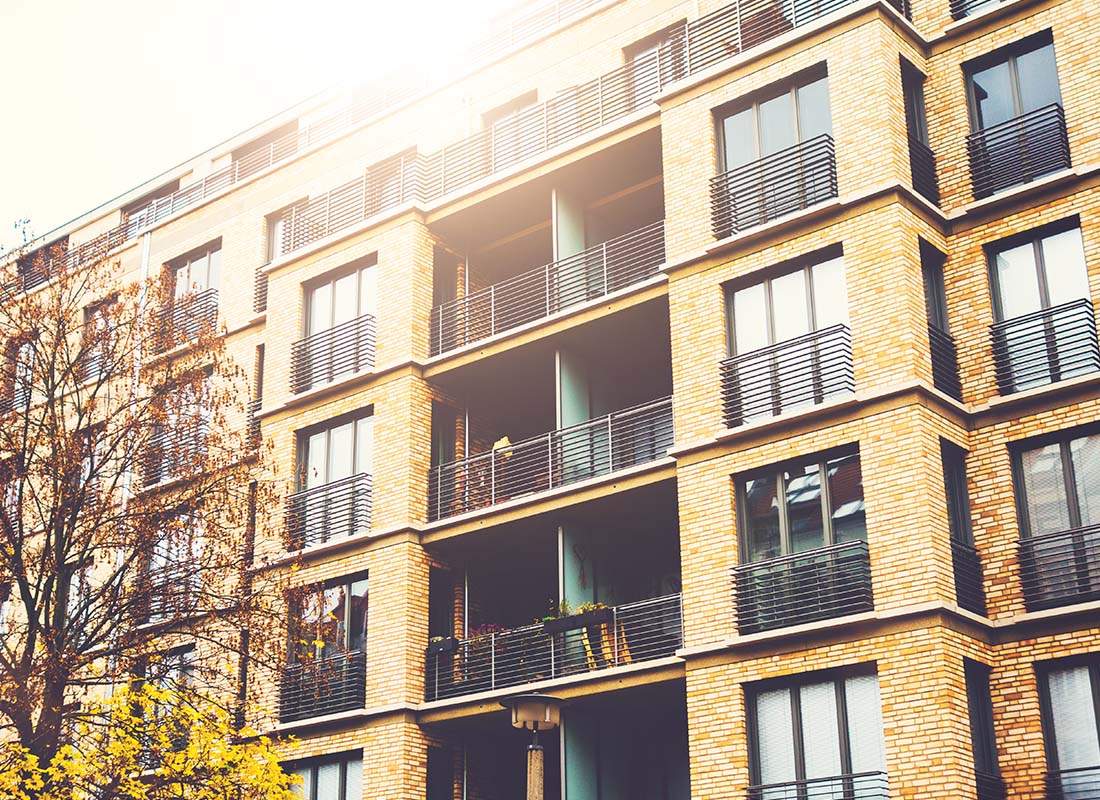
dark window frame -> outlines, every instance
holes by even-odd
[[[946,334],[950,335],[944,276],[944,268],[948,257],[941,250],[920,237],[919,242],[920,260],[926,312],[929,325]]]
[[[966,460],[968,451],[955,443],[940,437],[940,449],[950,533],[952,540],[973,547],[973,524],[967,479]]]
[[[965,657],[963,662],[972,750],[976,772],[994,776],[1000,776],[990,683],[991,669],[988,665]]]
[[[322,432],[327,434],[327,446],[331,445],[331,432],[335,428],[364,419],[374,417],[374,406],[372,404],[295,431],[296,469],[295,485],[297,491],[306,489],[308,464],[309,464],[309,441],[312,436]],[[352,456],[353,463],[358,460],[359,441],[355,433],[357,429],[353,425],[353,434],[354,438]],[[373,474],[373,432],[372,430],[371,470]],[[332,481],[327,480],[318,487]]]
[[[1029,538],[1033,536],[1023,469],[1022,454],[1054,444],[1059,444],[1059,457],[1062,463],[1062,472],[1068,504],[1067,511],[1071,525],[1067,530],[1073,530],[1081,527],[1081,512],[1073,463],[1069,448],[1071,442],[1077,439],[1100,435],[1100,423],[1092,423],[1012,442],[1009,446],[1012,476],[1018,525],[1021,538]]]
[[[996,258],[999,253],[1027,244],[1031,244],[1034,256],[1034,266],[1039,290],[1041,309],[1045,310],[1051,308],[1049,285],[1045,257],[1042,251],[1043,240],[1074,229],[1081,230],[1080,215],[1072,215],[983,245],[995,322],[1007,321],[1002,310],[1001,288],[996,269]],[[1083,266],[1087,272],[1087,262]]]
[[[320,768],[334,763],[340,765],[340,773],[338,795],[339,800],[345,800],[348,796],[348,766],[351,762],[358,761],[362,772],[363,750],[350,750],[345,752],[285,762],[281,765],[285,774],[302,772],[308,769],[313,774],[310,782],[311,792],[308,796],[303,795],[302,800],[317,800],[317,776]],[[361,793],[363,787],[359,787]]]
[[[927,124],[927,113],[924,90],[924,85],[927,79],[926,74],[904,57],[899,55],[903,95],[903,103],[906,120],[908,136],[917,140],[926,146],[930,146]]]
[[[303,338],[310,336],[309,332],[313,318],[316,312],[313,307],[312,294],[318,287],[328,284],[333,290],[330,295],[327,327],[321,329],[316,333],[322,333],[335,327],[332,322],[335,294],[335,282],[350,275],[360,273],[378,266],[378,252],[373,252],[352,261],[301,284],[302,299],[301,330]],[[362,291],[359,285],[359,295],[356,300],[358,314],[352,319],[358,319],[368,313],[358,307]],[[377,307],[377,291],[375,291],[375,304]],[[362,275],[359,280],[363,280]]]
[[[986,129],[979,117],[979,103],[973,79],[974,74],[1000,63],[1008,63],[1014,113],[1013,119],[1023,115],[1019,82],[1018,57],[1050,46],[1055,63],[1055,78],[1058,84],[1059,96],[1061,101],[1061,88],[1056,53],[1054,49],[1052,29],[1046,29],[999,48],[962,64],[964,74],[969,123],[971,132],[976,133]]]
[[[362,651],[350,647],[349,638],[352,609],[351,590],[352,585],[360,581],[367,581],[367,622],[369,626],[370,582],[368,569],[347,575],[316,583],[296,587],[288,592],[288,608],[289,612],[288,631],[287,664],[293,665],[302,663],[298,638],[302,625],[301,621],[303,600],[309,595],[322,593],[331,588],[343,587],[345,591],[344,619],[339,621],[343,629],[339,652],[345,654],[360,652],[365,656],[368,645],[367,636],[368,631],[364,629],[364,639]]]
[[[1098,728],[1098,737],[1100,737],[1100,653],[1090,653],[1035,663],[1034,668],[1038,690],[1042,733],[1048,772],[1059,772],[1059,767],[1055,734],[1052,704],[1048,679],[1051,672],[1062,669],[1086,667],[1089,673],[1092,693],[1094,715]]]

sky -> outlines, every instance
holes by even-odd
[[[0,74],[6,78],[0,89],[0,252],[22,243],[16,221],[29,218],[28,235],[39,236],[275,114],[327,88],[381,78],[415,59],[440,58],[474,36],[492,15],[516,4],[518,0],[411,0],[396,3],[371,0],[0,0]]]

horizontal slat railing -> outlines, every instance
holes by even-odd
[[[888,800],[889,794],[887,775],[881,771],[863,773],[753,786],[749,787],[746,794],[747,800]]]
[[[145,575],[146,601],[142,622],[147,623],[154,623],[181,619],[195,614],[199,607],[200,573],[197,565],[188,563],[152,569]]]
[[[205,455],[206,445],[207,423],[199,413],[190,419],[176,420],[173,427],[161,426],[150,435],[146,451],[141,458],[141,465],[145,486],[152,486],[162,482],[192,474],[198,460]]]
[[[953,337],[948,333],[930,325],[928,331],[933,381],[935,387],[949,396],[961,402],[962,398],[962,389],[959,374],[956,344]]]
[[[935,205],[939,205],[939,196],[935,155],[929,146],[911,135],[908,139],[912,181],[914,190],[919,193]]]
[[[324,658],[313,659],[288,666],[284,669],[280,686],[280,720],[284,723],[362,708],[365,703],[365,682],[366,662],[364,652],[353,651]]]
[[[168,307],[159,312],[159,320],[160,351],[164,352],[184,343],[194,340],[204,331],[212,331],[216,325],[218,312],[218,291],[214,289],[207,289],[202,291],[174,299]]]
[[[553,431],[459,461],[433,467],[429,479],[429,518],[433,521],[599,476],[662,458],[673,443],[671,396],[619,411],[566,428]]]
[[[248,443],[250,447],[255,448],[259,447],[262,442],[262,428],[259,413],[262,407],[262,397],[249,402],[246,413],[246,431]]]
[[[975,198],[984,198],[1002,189],[1032,181],[1043,176],[1072,166],[1064,111],[1060,104],[1051,104],[1011,120],[969,134],[967,141],[970,162],[972,187]]]
[[[365,473],[355,475],[296,493],[288,498],[286,511],[288,541],[292,549],[301,549],[326,542],[333,539],[366,533],[370,530],[372,502],[372,475]]]
[[[1008,394],[1078,376],[1100,371],[1100,345],[1093,306],[1089,299],[1080,299],[1057,306],[993,324],[991,334],[996,376],[1001,394]]]
[[[1002,776],[978,771],[975,776],[976,780],[977,800],[1007,800],[1006,788]]]
[[[730,170],[711,179],[710,194],[713,229],[716,237],[720,239],[836,197],[838,192],[833,138],[828,134],[822,134],[806,141]]]
[[[369,371],[374,368],[375,348],[375,318],[371,315],[364,315],[293,343],[291,356],[291,392],[301,393],[317,385],[330,382],[344,375]]]
[[[738,629],[743,635],[870,611],[874,608],[868,547],[866,541],[852,541],[773,559],[740,565],[732,568]]]
[[[1020,539],[1018,543],[1021,582],[1026,606],[1029,611],[1041,610],[1100,598],[1100,524],[1055,533]]]
[[[457,641],[454,652],[430,653],[426,656],[425,683],[426,699],[430,701],[505,688],[670,656],[683,645],[681,595],[675,594],[609,608],[604,620],[584,628],[548,633],[539,623]]]
[[[1070,769],[1053,772],[1048,772],[1045,777],[1045,800],[1095,800],[1100,797],[1100,765],[1090,767]]]
[[[801,406],[817,404],[854,391],[854,376],[850,332],[847,326],[840,324],[764,348],[728,358],[720,362],[720,379],[724,416],[727,427],[736,427],[757,418],[779,414]]]
[[[950,0],[949,6],[951,13],[953,19],[958,20],[975,13],[1003,2],[1005,0]]]
[[[951,543],[956,597],[959,606],[980,615],[986,615],[986,607],[982,566],[978,552],[973,546],[953,539]]]
[[[431,353],[437,355],[515,328],[636,283],[655,274],[664,260],[664,229],[662,220],[568,257],[527,272],[436,307],[432,312],[431,333]]]

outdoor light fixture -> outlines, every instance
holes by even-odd
[[[538,734],[540,730],[552,730],[560,724],[561,708],[565,705],[565,701],[554,696],[539,694],[524,694],[505,699],[500,703],[511,711],[511,722],[514,727],[532,731],[533,739],[532,744],[528,746],[527,769],[527,800],[543,800],[544,786],[544,773],[543,748],[538,742]]]

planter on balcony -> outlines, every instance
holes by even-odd
[[[431,641],[426,648],[426,655],[429,657],[440,655],[451,654],[457,651],[459,642],[455,637],[445,637],[438,640]]]
[[[613,610],[609,608],[602,608],[579,613],[556,619],[543,621],[543,632],[549,635],[557,634],[597,625],[607,624],[611,622],[613,617]]]

